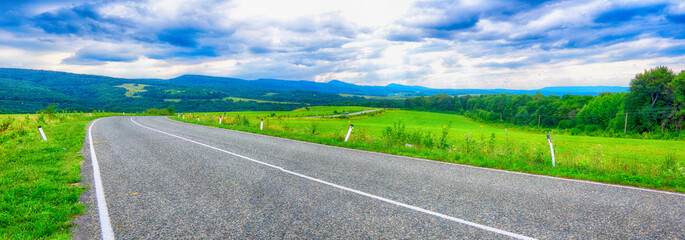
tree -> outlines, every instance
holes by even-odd
[[[595,125],[603,130],[607,128],[611,120],[616,117],[618,112],[623,110],[624,94],[618,93],[619,94],[605,93],[594,98],[585,105],[577,115],[577,120],[579,124],[588,125]]]
[[[673,92],[673,96],[675,109],[674,114],[674,124],[677,132],[683,129],[685,121],[685,69],[676,76],[670,84],[670,86]]]
[[[660,66],[646,71],[643,73],[639,73],[631,80],[629,94],[626,100],[626,111],[637,113],[638,117],[632,118],[631,125],[633,129],[642,132],[653,131],[657,126],[661,126],[662,133],[666,125],[673,116],[673,97],[671,83],[676,75],[671,70],[664,66]]]

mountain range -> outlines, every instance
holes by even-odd
[[[584,87],[550,87],[533,90],[487,89],[436,89],[419,86],[392,84],[385,86],[371,86],[357,85],[335,80],[324,83],[301,80],[297,81],[273,79],[246,80],[235,78],[187,75],[169,79],[132,79],[52,71],[10,68],[0,68],[0,112],[13,113],[31,113],[54,104],[58,109],[86,111],[96,110],[117,111],[140,111],[150,108],[165,108],[172,105],[179,111],[222,111],[255,110],[288,110],[310,105],[320,105],[387,100],[398,100],[418,96],[427,96],[441,94],[455,95],[510,94],[533,94],[540,93],[546,95],[597,95],[603,92],[627,92],[627,87],[598,86]]]

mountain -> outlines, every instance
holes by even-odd
[[[236,78],[216,77],[197,75],[185,75],[169,79],[131,79],[51,71],[22,69],[0,68],[0,112],[31,113],[55,104],[58,109],[88,111],[96,110],[117,111],[143,111],[149,108],[165,108],[173,105],[178,111],[227,111],[250,110],[287,110],[312,105],[327,105],[341,103],[356,103],[381,99],[394,100],[416,96],[427,96],[441,94],[455,95],[474,94],[534,94],[538,92],[547,95],[595,95],[605,92],[615,92],[628,91],[627,87],[551,87],[533,90],[485,89],[436,89],[418,86],[391,84],[384,86],[362,86],[335,80],[326,83],[307,81],[296,81],[272,79],[245,80]]]
[[[502,93],[515,94],[534,94],[539,92],[545,95],[562,95],[566,94],[579,95],[597,95],[604,92],[624,92],[628,90],[628,87],[605,86],[589,86],[547,87],[539,89],[531,90],[491,89],[436,89],[419,86],[410,86],[391,83],[386,86],[371,86],[357,85],[336,80],[333,80],[325,83],[301,80],[297,81],[288,80],[268,79],[247,80],[232,78],[212,77],[197,75],[184,75],[179,77],[167,80],[174,83],[198,85],[216,87],[230,86],[235,87],[282,90],[304,90],[342,94],[377,96],[426,96],[440,94],[456,95],[473,94],[498,94]]]

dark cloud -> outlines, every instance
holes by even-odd
[[[161,41],[175,46],[184,47],[188,47],[193,48],[197,47],[197,42],[195,39],[198,34],[202,32],[200,29],[190,28],[177,28],[173,29],[164,29],[157,33],[157,38]]]
[[[31,18],[32,23],[37,27],[44,30],[47,33],[62,35],[72,35],[92,37],[97,39],[104,38],[111,38],[120,39],[125,31],[133,26],[133,23],[129,20],[113,17],[105,17],[98,13],[97,5],[88,4],[67,8],[62,8],[56,11],[45,12]]]
[[[399,24],[409,29],[413,29],[416,31],[408,31],[390,32],[385,35],[387,39],[393,41],[406,41],[411,42],[420,41],[426,38],[461,40],[463,39],[454,38],[456,34],[467,32],[477,32],[476,26],[480,20],[485,19],[492,21],[510,21],[515,20],[517,14],[523,12],[539,7],[550,1],[502,1],[496,0],[486,2],[478,3],[474,5],[464,5],[456,1],[433,1],[419,2],[415,4],[415,9],[408,15],[406,19],[399,21]],[[503,37],[499,35],[478,34],[469,36],[478,38],[473,40],[485,40]]]
[[[223,53],[231,54],[228,45],[236,43],[230,39],[234,29],[219,27],[214,22],[215,16],[210,15],[206,12],[190,10],[184,16],[161,23],[150,23],[146,18],[125,18],[102,14],[102,4],[85,3],[87,4],[71,4],[24,18],[29,25],[39,29],[48,35],[66,36],[112,43],[121,43],[145,45],[161,49],[158,53],[148,53],[147,57],[156,59],[181,58],[216,57]],[[92,54],[78,53],[64,62],[77,63],[85,62],[89,64],[102,60],[118,60],[116,59],[100,59]],[[154,14],[144,7],[131,7],[140,16],[149,16]],[[0,24],[18,24],[0,20]]]
[[[425,25],[422,27],[442,31],[451,31],[467,29],[473,27],[477,23],[479,19],[477,15],[473,15],[469,16],[452,17],[443,21],[440,21],[436,23]]]
[[[140,57],[135,54],[119,48],[88,47],[79,50],[72,56],[63,60],[62,62],[67,64],[80,65],[99,65],[104,64],[107,62],[132,62],[138,59]]]

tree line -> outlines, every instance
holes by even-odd
[[[448,112],[461,114],[479,121],[510,124],[530,128],[561,129],[572,134],[579,134],[613,136],[638,136],[661,138],[674,138],[685,139],[685,134],[682,130],[685,122],[685,70],[676,75],[669,67],[661,66],[636,74],[631,81],[628,93],[604,93],[597,96],[582,96],[572,95],[556,96],[552,95],[548,96],[538,93],[532,95],[526,94],[472,95],[452,96],[443,94],[426,97],[421,96],[400,101],[388,101],[368,102],[362,105],[377,107],[386,107],[425,111]]]

